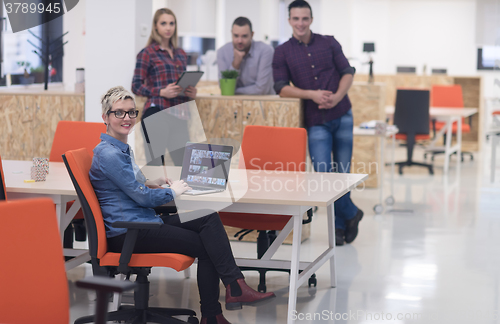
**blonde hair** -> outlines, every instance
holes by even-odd
[[[172,15],[174,17],[175,25],[175,29],[173,34],[169,41],[172,48],[176,49],[178,44],[177,27],[177,20],[175,15],[172,10],[171,10],[167,8],[161,8],[156,11],[153,19],[151,33],[149,39],[147,43],[147,47],[153,43],[161,44],[161,37],[158,33],[156,29],[156,25],[161,15],[166,14]]]
[[[114,103],[120,100],[133,99],[134,103],[135,106],[135,102],[134,98],[131,93],[121,86],[117,86],[108,90],[101,98],[102,110],[102,114],[106,114],[111,110]]]

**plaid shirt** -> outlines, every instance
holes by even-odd
[[[348,61],[342,52],[341,45],[335,40],[333,36],[325,36],[318,34],[311,33],[311,38],[309,43],[305,44],[293,37],[286,42],[276,48],[272,65],[276,93],[279,93],[283,87],[290,84],[290,80],[298,88],[310,90],[329,90],[334,93],[337,92],[342,75],[347,74],[354,74],[354,69],[350,66]],[[350,110],[351,104],[347,94],[336,106],[330,109],[319,109],[317,104],[311,100],[305,100],[304,105],[304,117],[306,127],[316,126],[340,117]]]
[[[169,108],[167,111],[174,116],[181,119],[189,119],[189,113],[188,108],[174,107],[175,106],[191,100],[191,98],[184,96],[179,96],[171,99],[165,98],[160,96],[160,90],[164,88],[169,84],[176,82],[182,73],[186,70],[187,60],[187,55],[180,47],[173,50],[173,58],[169,55],[167,51],[160,48],[159,44],[153,43],[140,51],[137,56],[137,60],[132,83],[132,91],[137,95],[149,97],[145,105],[145,109],[151,106],[158,106],[161,110]]]

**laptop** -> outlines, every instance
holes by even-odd
[[[192,189],[183,193],[189,195],[199,195],[225,191],[227,186],[228,178],[233,150],[232,146],[201,143],[187,143],[185,149],[181,174],[181,179],[188,183]]]

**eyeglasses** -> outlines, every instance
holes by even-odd
[[[139,113],[139,110],[124,111],[120,110],[115,110],[117,111],[108,111],[108,115],[112,113],[114,114],[116,118],[120,119],[124,119],[127,113],[129,116],[129,118],[133,119],[137,117]]]

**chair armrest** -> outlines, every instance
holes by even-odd
[[[113,226],[117,228],[128,228],[125,238],[120,257],[119,261],[118,272],[126,274],[131,270],[128,266],[135,246],[138,234],[140,229],[154,229],[158,228],[162,225],[161,223],[139,222],[128,222],[121,221],[113,223]]]
[[[136,285],[135,282],[114,279],[106,277],[96,276],[91,277],[87,277],[83,279],[76,282],[76,286],[81,288],[94,290],[109,293],[120,293],[129,290],[134,289]]]
[[[95,313],[93,321],[95,323],[107,323],[107,313],[109,298],[112,293],[121,293],[128,290],[134,289],[137,285],[135,282],[125,281],[99,276],[92,277],[87,277],[76,282],[76,286],[82,288],[95,290],[97,298],[95,305]]]
[[[118,221],[113,223],[113,227],[117,228],[138,229],[154,229],[159,228],[162,224],[163,223],[141,222],[134,222]]]

